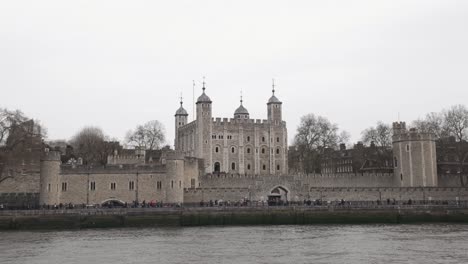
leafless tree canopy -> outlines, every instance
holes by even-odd
[[[442,113],[433,112],[428,114],[427,114],[425,118],[416,120],[413,122],[412,126],[416,128],[422,132],[435,134],[434,135],[438,138],[448,137],[448,132],[444,122],[445,119],[443,111]]]
[[[0,108],[0,146],[4,146],[6,150],[11,150],[15,148],[18,144],[22,142],[27,138],[35,136],[44,137],[46,136],[46,130],[40,125],[39,121],[35,121],[25,116],[21,111],[17,110],[9,110],[5,108]]]
[[[336,148],[339,143],[341,143],[341,139],[338,132],[339,130],[337,125],[332,123],[326,118],[321,116],[317,116],[313,114],[309,114],[301,117],[301,122],[297,130],[297,133],[295,137],[295,145],[304,147],[308,150],[322,150],[326,148]]]
[[[373,141],[376,146],[386,148],[390,148],[392,145],[392,129],[389,125],[379,121],[375,127],[371,127],[367,129],[362,132],[362,140],[364,144],[369,145],[370,145]]]
[[[313,114],[309,114],[301,117],[301,122],[297,130],[297,133],[295,137],[295,146],[302,164],[299,164],[305,172],[313,172],[318,170],[320,166],[320,155],[323,154],[324,150],[328,148],[337,148],[339,143],[346,143],[349,139],[349,133],[344,131],[340,133],[337,125],[332,123],[326,118],[321,116],[317,116]]]
[[[460,173],[460,181],[463,187],[465,185],[463,176],[467,173],[464,169],[464,164],[468,159],[468,109],[463,105],[455,105],[447,109],[445,109],[439,113],[429,113],[424,119],[420,119],[413,122],[413,126],[417,128],[421,131],[435,134],[438,139],[442,139],[439,143],[439,147],[438,150],[444,153],[449,153],[456,156]],[[443,140],[449,137],[454,137],[456,145],[454,150],[450,144],[445,144]]]
[[[128,144],[136,147],[141,148],[148,150],[160,149],[163,144],[164,144],[165,140],[165,128],[160,122],[156,120],[152,120],[142,125],[137,126],[135,130],[131,130],[127,133],[126,140]]]
[[[374,144],[375,148],[368,148],[365,150],[367,157],[376,161],[376,166],[383,168],[388,167],[385,162],[392,159],[392,142],[393,130],[391,126],[382,122],[383,121],[378,121],[375,127],[370,127],[366,129],[362,132],[362,142],[368,146]]]
[[[445,128],[449,135],[455,137],[457,141],[462,141],[467,140],[468,136],[468,109],[463,105],[456,105],[443,112]]]
[[[97,164],[105,165],[107,162],[107,158],[112,152],[112,146],[106,141],[106,137],[101,129],[97,127],[90,127],[92,126],[84,128],[80,131],[70,140],[70,144],[73,146],[75,155],[83,159],[83,163],[88,165]]]

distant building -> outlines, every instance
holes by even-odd
[[[439,174],[458,175],[461,173],[468,173],[468,142],[464,141],[460,144],[460,143],[456,141],[455,137],[446,137],[448,138],[443,138],[436,141],[437,155],[437,168]],[[462,153],[460,156],[466,156],[464,161],[460,167],[460,160],[459,156],[458,152]]]
[[[393,173],[392,152],[390,148],[378,147],[373,143],[369,146],[364,146],[362,142],[358,142],[353,149],[347,149],[345,144],[340,144],[340,150],[326,149],[321,159],[321,174],[327,174],[364,173]]]

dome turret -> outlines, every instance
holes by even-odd
[[[282,103],[275,95],[275,86],[274,81],[273,79],[272,89],[273,87],[272,91],[272,95],[268,101],[268,104],[282,104]]]
[[[234,114],[237,115],[249,115],[249,113],[247,109],[241,104],[239,107],[240,108],[237,108]]]
[[[272,104],[274,103],[281,104],[282,102],[273,94],[268,101],[268,104]]]
[[[268,120],[273,124],[277,124],[275,125],[281,124],[282,120],[282,103],[275,95],[275,85],[274,80],[273,78],[272,89],[272,95],[268,101],[267,105],[268,113]]]
[[[243,106],[243,102],[242,91],[241,93],[240,106],[236,109],[234,114],[234,118],[241,119],[248,119],[249,117],[249,113],[247,109]]]
[[[197,98],[197,104],[200,103],[212,103],[211,99],[206,95],[205,90],[206,89],[205,86],[205,81],[203,81],[203,92],[201,96]]]
[[[181,99],[180,106],[180,107],[176,112],[175,116],[188,116],[188,112],[183,108],[183,103]]]

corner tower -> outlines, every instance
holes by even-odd
[[[274,81],[273,79],[272,90],[272,95],[268,101],[267,105],[268,111],[268,120],[272,123],[276,124],[280,124],[282,120],[282,103],[275,95],[275,86]]]
[[[436,157],[435,136],[431,133],[422,133],[414,129],[406,130],[406,122],[395,122],[393,125],[393,136],[394,172],[395,182],[397,186],[404,187],[437,187],[438,185]]]
[[[275,95],[275,84],[273,79],[272,88],[272,95],[268,101],[267,105],[268,113],[268,121],[269,125],[268,132],[269,140],[268,138],[269,153],[268,151],[269,161],[269,175],[286,175],[288,170],[287,165],[287,131],[285,122],[282,119],[282,103]]]
[[[196,143],[196,147],[197,153],[195,153],[196,157],[199,158],[204,159],[205,168],[202,170],[206,173],[211,173],[213,155],[212,157],[212,142],[211,137],[213,128],[212,115],[212,102],[210,98],[206,95],[205,90],[205,81],[203,81],[203,92],[201,96],[197,99],[196,106],[196,124],[197,128]]]
[[[61,164],[60,153],[56,151],[47,151],[42,154],[40,164],[40,194],[39,201],[40,205],[50,205],[59,204],[61,191],[60,191],[63,187],[59,186],[60,182],[60,166]]]
[[[180,148],[178,140],[179,136],[179,128],[187,124],[188,120],[188,115],[187,111],[183,108],[183,101],[181,96],[180,107],[176,112],[175,115],[175,139],[174,146],[177,151]]]

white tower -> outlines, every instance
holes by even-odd
[[[174,146],[175,150],[177,150],[181,151],[182,149],[181,142],[177,142],[179,141],[179,128],[182,127],[187,124],[188,119],[188,115],[187,111],[183,108],[183,101],[181,96],[180,107],[176,112],[175,117],[175,139]]]

